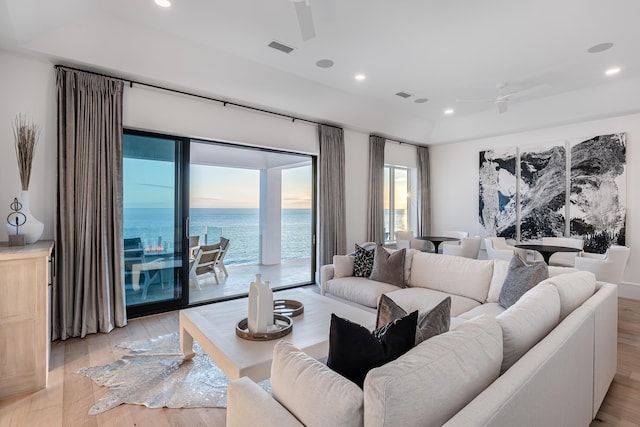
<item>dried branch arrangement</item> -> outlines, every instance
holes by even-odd
[[[32,165],[35,149],[40,133],[40,128],[33,121],[29,121],[26,116],[19,115],[15,118],[13,130],[15,141],[15,147],[18,163],[18,167],[23,191],[28,191]]]

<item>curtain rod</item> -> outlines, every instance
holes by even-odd
[[[276,112],[260,108],[241,104],[235,102],[223,100],[207,96],[189,92],[165,87],[158,85],[105,74],[76,68],[62,65],[55,65],[55,68],[63,68],[99,76],[123,81],[129,83],[131,88],[134,84],[179,94],[221,103],[225,107],[228,105],[264,113],[290,119],[294,122],[304,122],[316,125],[321,125],[341,129],[339,126],[332,125],[281,113]]]
[[[411,145],[416,147],[423,146],[418,144],[401,141],[374,134],[371,134],[371,136],[382,138],[386,140],[398,143],[400,145]]]

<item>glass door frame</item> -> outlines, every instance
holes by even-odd
[[[180,288],[177,296],[172,299],[163,300],[130,306],[126,306],[127,318],[133,318],[170,311],[187,307],[189,300],[189,257],[187,249],[188,243],[188,231],[189,211],[188,207],[189,191],[190,139],[168,134],[124,128],[123,135],[131,135],[175,141],[175,185],[174,210],[176,217],[174,221],[174,232],[175,254],[180,254],[181,265],[173,269],[174,283],[180,283]]]

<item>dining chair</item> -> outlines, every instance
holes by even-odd
[[[624,246],[612,245],[608,249],[604,255],[584,252],[582,257],[575,258],[575,267],[579,270],[590,271],[595,274],[596,280],[616,284],[620,284],[629,258],[630,248]]]
[[[462,237],[459,245],[444,244],[445,242],[441,245],[442,249],[442,253],[445,255],[450,255],[459,256],[467,258],[477,259],[482,240],[479,236],[472,237]]]
[[[504,237],[489,237],[484,239],[487,256],[488,259],[501,259],[509,261],[513,258],[514,254],[518,254],[522,259],[526,259],[527,254],[525,250],[519,249],[509,245]]]
[[[414,236],[413,231],[409,230],[409,231],[395,231],[396,237],[396,249],[411,249],[411,241]]]
[[[457,231],[449,230],[447,231],[443,231],[442,236],[456,238],[461,239],[457,241],[447,242],[441,242],[439,249],[439,253],[444,253],[444,245],[456,246],[460,245],[463,238],[469,237],[469,233],[465,231]]]

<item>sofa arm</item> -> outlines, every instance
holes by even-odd
[[[334,265],[332,264],[327,264],[329,265],[325,265],[321,266],[320,271],[320,283],[321,281],[320,287],[321,295],[325,295],[326,288],[325,286],[327,281],[333,279],[334,275]]]
[[[288,410],[269,395],[269,394],[250,379],[245,376],[229,383],[228,388],[226,422],[226,427],[254,427],[258,426],[271,427],[304,427]]]

